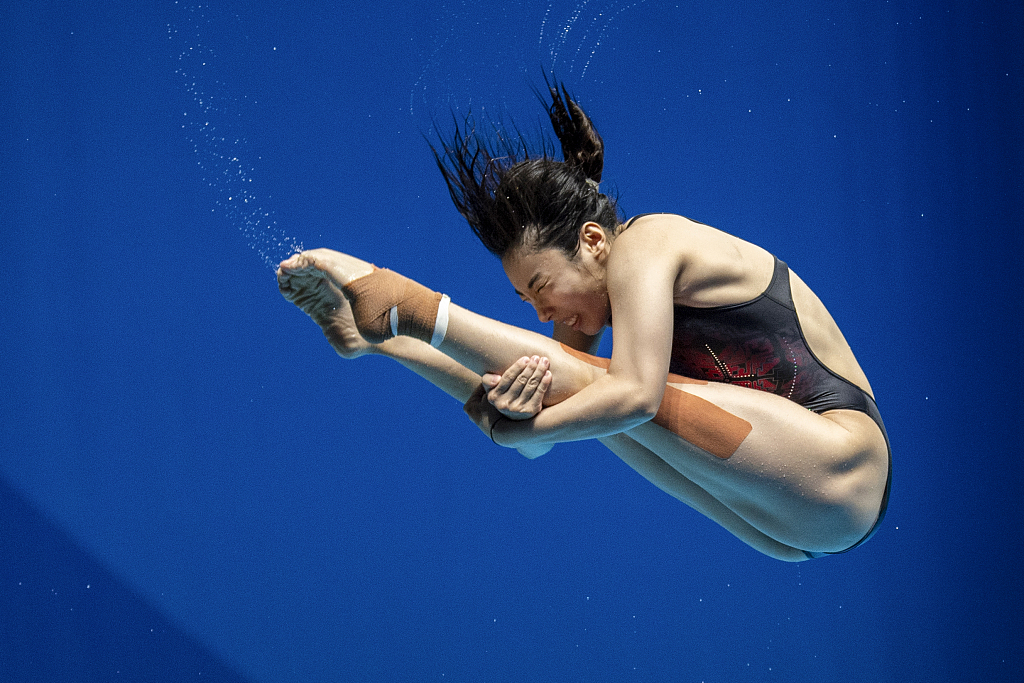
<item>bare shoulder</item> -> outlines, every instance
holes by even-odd
[[[640,261],[649,265],[659,262],[670,262],[682,264],[699,256],[707,241],[714,238],[719,231],[681,216],[673,214],[647,214],[634,219],[616,236],[611,258],[621,263]]]
[[[695,307],[708,307],[742,302],[758,296],[770,283],[774,266],[774,257],[762,248],[711,226],[675,214],[651,214],[637,218],[617,237],[613,253],[621,247],[623,259],[646,258],[675,269],[674,300],[677,304]]]
[[[682,236],[691,237],[699,237],[705,233],[720,232],[709,226],[697,222],[680,215],[664,213],[653,213],[639,216],[627,222],[627,228],[620,232],[618,238],[625,238],[629,241],[647,241],[653,239],[673,238]]]
[[[684,235],[690,231],[689,220],[670,214],[650,214],[635,219],[627,224],[627,228],[619,232],[615,238],[607,261],[609,284],[619,281],[624,287],[641,275],[646,279],[657,274],[674,280],[693,250],[686,248],[688,241]]]

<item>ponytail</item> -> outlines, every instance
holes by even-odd
[[[548,114],[556,135],[560,141],[565,163],[582,171],[585,176],[596,183],[600,183],[602,177],[604,148],[602,139],[583,110],[571,97],[563,83],[560,94],[557,84],[553,86],[548,82],[548,89],[552,100],[548,108]]]
[[[616,201],[598,190],[603,168],[603,142],[590,120],[564,87],[546,81],[552,103],[540,95],[562,148],[564,162],[553,159],[554,146],[542,141],[539,153],[531,153],[525,138],[513,127],[516,135],[510,136],[496,126],[494,139],[489,140],[476,131],[474,119],[467,117],[462,126],[456,121],[454,136],[441,139],[440,150],[431,143],[431,148],[455,206],[487,249],[502,259],[510,250],[523,247],[534,249],[556,248],[573,258],[579,251],[579,230],[586,222],[596,222],[611,233],[617,233],[621,220]]]

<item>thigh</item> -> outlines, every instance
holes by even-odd
[[[616,434],[608,437],[604,437],[599,440],[624,462],[646,479],[657,487],[719,525],[749,546],[771,557],[785,561],[804,561],[809,557],[801,550],[787,546],[768,536],[754,527],[706,491],[688,479],[651,451],[625,434]]]
[[[649,422],[626,433],[759,530],[785,544],[805,550],[836,552],[855,544],[871,528],[878,514],[888,472],[888,449],[879,427],[865,414],[845,409],[822,415],[816,414],[783,397],[727,384],[713,383],[705,384],[673,384],[668,388],[695,395],[750,424],[750,431],[731,455],[722,458],[698,447],[677,434]]]

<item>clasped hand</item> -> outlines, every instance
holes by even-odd
[[[547,358],[535,356],[521,358],[501,375],[485,374],[480,385],[464,406],[465,412],[489,438],[493,438],[494,426],[504,418],[516,421],[528,420],[537,415],[543,408],[543,400],[550,386],[552,377]],[[550,444],[538,445],[526,445],[506,444],[512,447],[517,447],[524,456],[532,458],[550,450]]]

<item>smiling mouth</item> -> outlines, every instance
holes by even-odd
[[[564,321],[563,324],[573,329],[577,329],[576,325],[577,326],[579,322],[579,317],[580,316],[576,315]]]

